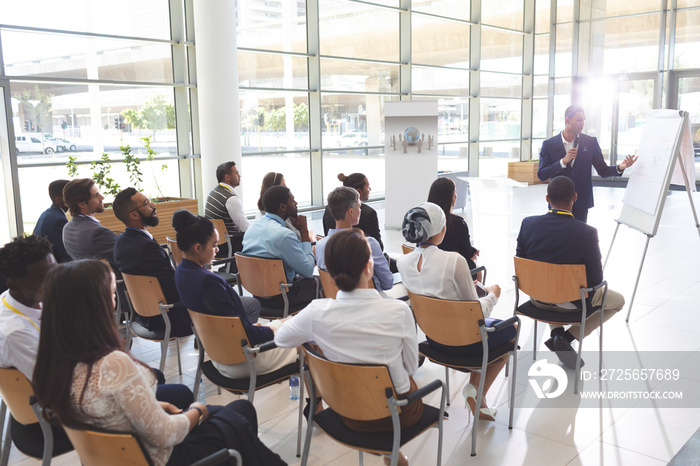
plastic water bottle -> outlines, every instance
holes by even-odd
[[[197,401],[205,405],[206,405],[206,397],[205,392],[206,394],[206,388],[202,378],[200,378],[200,382],[198,391],[197,396]]]
[[[300,396],[299,382],[299,378],[295,376],[291,376],[289,380],[289,390],[290,388],[289,399],[292,400],[298,400]]]

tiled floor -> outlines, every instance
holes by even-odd
[[[469,457],[471,429],[461,392],[467,376],[452,371],[450,418],[444,423],[443,465],[497,465],[665,465],[700,426],[700,405],[683,408],[656,408],[650,401],[641,401],[630,408],[602,403],[599,408],[580,408],[576,402],[560,409],[538,408],[524,400],[529,391],[527,372],[532,362],[532,323],[525,318],[522,325],[513,430],[508,430],[507,383],[501,374],[488,394],[489,405],[500,407],[495,422],[480,422],[478,429],[477,457]],[[686,192],[673,192],[668,197],[659,232],[651,241],[629,324],[625,323],[626,308],[605,325],[604,347],[608,350],[629,351],[680,351],[697,352],[700,346],[700,238],[695,228]],[[464,213],[471,230],[473,243],[481,251],[480,262],[488,267],[488,283],[499,283],[504,292],[493,312],[493,317],[506,318],[512,314],[514,295],[512,278],[515,243],[522,217],[545,212],[545,186],[507,187],[501,182],[473,184],[471,202]],[[288,385],[281,384],[256,393],[255,403],[260,421],[260,435],[264,442],[291,464],[300,464],[295,456],[297,405],[287,399]],[[611,288],[621,292],[629,302],[645,239],[641,233],[621,226],[605,274]],[[596,207],[590,212],[589,223],[597,228],[604,259],[610,244],[624,193],[623,189],[596,187]],[[316,432],[313,438],[309,465],[358,465],[358,454]],[[170,382],[181,382],[192,386],[196,364],[196,354],[189,340],[182,344],[183,376],[178,375],[173,343],[167,362],[166,373]],[[403,447],[414,465],[436,464],[437,432],[433,430]],[[683,387],[700,389],[700,356],[691,355],[682,367]],[[137,340],[132,351],[139,358],[156,366],[159,359],[158,345]],[[427,362],[414,376],[419,386],[445,375],[442,368]],[[386,231],[384,242],[389,253],[399,254],[402,241],[399,231]],[[207,382],[208,402],[214,404],[226,403],[236,397],[228,394],[216,395],[216,388]],[[77,455],[71,453],[55,459],[53,464],[78,464]],[[38,464],[13,450],[10,464]],[[312,214],[311,228],[322,232],[320,214]],[[380,458],[365,454],[366,465],[383,465]],[[593,350],[598,345],[595,332],[583,348]],[[382,223],[383,207],[381,203],[376,206]],[[700,208],[700,195],[694,195],[695,202]],[[565,396],[575,400],[570,388]],[[427,400],[436,404],[438,397],[434,396]],[[540,351],[545,351],[540,333]],[[595,365],[595,357],[588,364]]]

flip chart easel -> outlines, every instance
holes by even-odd
[[[674,177],[675,162],[678,161],[694,217],[696,228],[700,236],[700,225],[691,194],[695,189],[692,141],[690,131],[687,112],[671,110],[657,110],[650,113],[645,125],[637,154],[639,158],[630,177],[623,201],[623,205],[605,262],[604,267],[609,259],[619,227],[625,225],[642,233],[647,237],[628,310],[626,323],[629,319],[651,237],[656,236],[666,198],[673,178],[674,184],[679,184],[678,176]],[[688,168],[692,169],[693,179],[689,179]]]

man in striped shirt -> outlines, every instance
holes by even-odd
[[[241,200],[237,195],[234,190],[240,183],[241,176],[234,161],[221,163],[217,168],[216,173],[218,183],[208,195],[205,207],[205,217],[211,219],[223,219],[228,232],[232,236],[231,241],[233,252],[241,251],[243,234],[248,228],[250,224],[245,214]],[[224,257],[228,256],[227,246],[223,245],[216,257]]]

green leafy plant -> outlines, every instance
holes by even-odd
[[[160,199],[165,197],[162,191],[155,172],[153,167],[155,159],[156,153],[151,146],[151,136],[142,138],[142,140],[146,149],[146,158],[149,162],[154,182],[158,191]],[[168,167],[167,163],[163,163],[160,168],[161,173],[164,174],[167,172]]]
[[[143,175],[140,166],[141,161],[138,158],[136,154],[132,154],[130,146],[126,145],[127,146],[120,146],[124,159],[124,164],[126,165],[126,169],[129,174],[129,178],[132,185],[138,189],[140,189],[140,186],[143,181],[142,177]]]
[[[68,169],[68,173],[69,177],[73,178],[77,177],[78,173],[78,168],[77,159],[76,157],[72,155],[68,155],[68,161],[66,164]]]
[[[111,164],[109,160],[109,156],[107,153],[103,153],[100,160],[93,161],[90,168],[93,172],[92,178],[99,187],[104,189],[99,190],[104,194],[116,195],[120,190],[120,186],[114,179],[110,177],[111,169]]]

